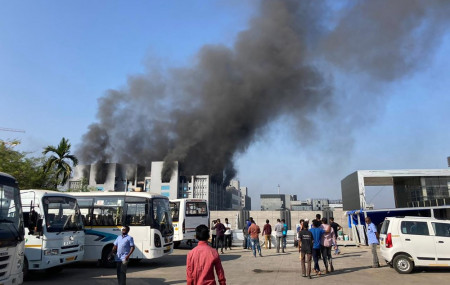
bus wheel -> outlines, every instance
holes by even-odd
[[[181,243],[181,241],[174,241],[174,247],[175,249],[179,248],[179,247]]]
[[[102,252],[102,257],[101,262],[103,266],[108,268],[112,268],[116,266],[115,260],[114,259],[110,260],[109,261],[108,257],[112,250],[113,246],[112,244],[110,245],[105,246]]]
[[[143,260],[141,259],[133,258],[132,260],[130,257],[129,262],[129,264],[133,266],[137,265],[138,264]]]
[[[26,257],[24,258],[23,271],[23,278],[25,281],[29,280],[30,275],[28,261]]]

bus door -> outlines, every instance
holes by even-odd
[[[172,217],[172,222],[174,231],[174,235],[173,240],[175,241],[179,241],[183,240],[182,224],[182,220],[180,224],[180,213],[184,213],[180,211],[180,202],[178,201],[176,202],[170,202],[171,213]]]
[[[134,197],[127,196],[125,199],[125,206],[124,210],[125,216],[125,224],[131,227],[131,235],[134,235],[134,241],[136,245],[135,250],[131,257],[141,259],[145,257],[143,251],[148,254],[150,245],[150,220],[149,209],[150,207],[148,199],[143,197]]]
[[[44,215],[40,207],[41,203],[34,192],[27,192],[22,195],[22,204],[24,220],[25,232],[25,252],[26,258],[30,261],[42,260],[43,233],[43,219]]]

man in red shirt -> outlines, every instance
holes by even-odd
[[[270,223],[269,225],[269,220],[266,220],[266,223],[263,228],[262,234],[265,238],[265,242],[264,244],[266,250],[267,248],[271,249],[271,237],[272,229]]]
[[[207,242],[209,238],[209,228],[205,225],[199,225],[196,229],[196,237],[199,241],[197,246],[188,253],[186,267],[187,281],[187,285],[210,285],[217,284],[215,279],[214,270],[215,269],[220,285],[226,285],[226,281],[224,272],[218,252],[209,246]]]
[[[250,238],[251,236],[252,248],[254,257],[256,257],[256,246],[257,248],[259,253],[259,257],[260,255],[262,258],[260,243],[259,241],[260,227],[256,225],[254,220],[252,220],[251,223],[251,225],[248,230],[249,234]]]

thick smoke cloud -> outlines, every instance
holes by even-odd
[[[84,163],[107,162],[137,163],[148,166],[153,160],[180,161],[182,174],[213,174],[216,181],[227,183],[236,173],[233,162],[234,155],[245,150],[269,124],[281,116],[292,116],[301,128],[300,133],[305,137],[316,128],[315,119],[323,115],[343,114],[334,110],[338,108],[339,94],[334,94],[330,74],[315,64],[320,61],[347,70],[364,73],[376,80],[391,81],[402,77],[423,65],[438,43],[448,24],[450,1],[391,1],[387,0],[350,2],[338,7],[331,2],[329,6],[320,1],[277,1],[267,0],[261,2],[259,15],[250,20],[248,29],[239,34],[233,47],[229,48],[221,45],[206,45],[197,53],[195,65],[189,67],[155,71],[150,65],[148,74],[130,77],[127,86],[120,90],[110,90],[99,101],[98,122],[92,124],[83,138],[79,156]],[[171,175],[171,164],[166,162],[162,176]]]

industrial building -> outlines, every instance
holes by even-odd
[[[323,211],[337,209],[342,209],[342,200],[330,200],[326,198],[312,198],[304,200],[297,200],[297,195],[281,194],[263,194],[260,196],[261,202],[261,210],[264,211],[285,210],[298,211]]]
[[[87,188],[93,188],[98,191],[126,191],[140,191],[144,187],[143,183],[145,175],[145,167],[135,164],[103,163],[96,163],[98,164],[86,165],[78,165],[74,167],[73,176],[60,190],[66,191],[67,190],[73,190],[78,191],[87,190]]]
[[[248,187],[240,186],[240,181],[235,179],[230,180],[230,184],[226,189],[229,198],[230,209],[236,210],[238,209],[251,210],[251,199],[248,195]]]
[[[208,200],[210,210],[240,209],[245,209],[250,210],[251,204],[251,200],[247,194],[248,188],[242,187],[245,191],[244,195],[241,194],[240,183],[236,180],[232,180],[233,184],[226,188],[223,185],[213,182],[210,175],[196,175],[186,176],[180,175],[178,162],[173,162],[170,179],[162,177],[162,171],[165,163],[161,161],[155,161],[151,163],[151,169],[146,169],[142,166],[134,164],[104,163],[100,163],[89,165],[77,165],[74,169],[74,175],[61,190],[84,191],[92,190],[103,191],[141,191],[157,193],[165,196],[170,199],[185,198],[196,198]]]
[[[343,203],[343,210],[368,209],[365,197],[365,186],[393,186],[394,198],[396,208],[437,206],[450,205],[450,169],[407,169],[405,170],[360,170],[353,173],[344,178],[341,182],[341,187]]]
[[[297,201],[297,197],[296,195],[284,194],[261,194],[260,197],[261,207],[261,211],[267,211],[286,210],[290,210],[291,208],[291,201]]]

